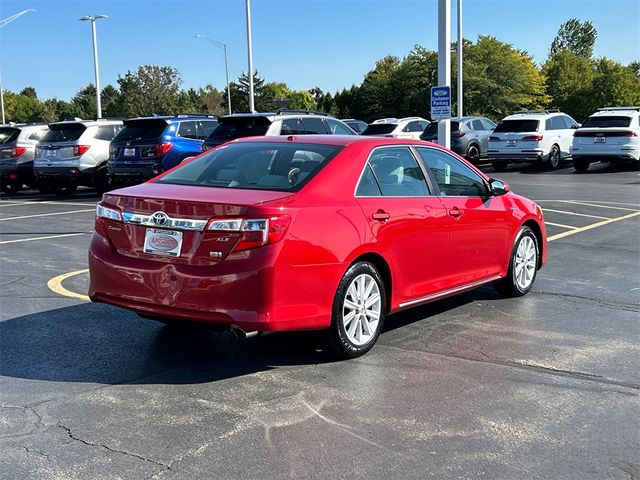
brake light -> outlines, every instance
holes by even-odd
[[[77,145],[73,147],[73,156],[75,157],[80,156],[87,152],[91,146],[87,145]]]
[[[232,251],[237,252],[257,248],[269,244],[275,243],[282,239],[290,223],[291,219],[288,215],[277,215],[266,218],[244,219],[212,219],[207,226],[207,230],[214,231],[235,231],[241,233],[240,239]]]
[[[122,216],[119,210],[114,209],[106,207],[102,205],[98,204],[96,207],[96,216],[99,217],[108,219],[113,220],[122,221]]]
[[[115,159],[117,155],[117,149],[115,146],[111,145],[109,147],[109,158],[111,159]]]
[[[165,154],[172,148],[173,144],[171,143],[163,143],[159,144],[155,144],[155,155],[157,156],[161,156]]]
[[[460,138],[464,136],[465,134],[465,132],[459,132],[455,133],[451,133],[451,137],[454,138]]]
[[[522,141],[542,141],[543,139],[543,135],[532,135],[530,136],[526,136],[522,138]]]
[[[26,147],[13,147],[11,150],[11,158],[16,158],[20,156],[26,151]]]
[[[502,140],[498,137],[494,136],[490,136],[489,139],[490,142],[498,142]]]
[[[630,137],[634,137],[638,136],[637,133],[636,133],[632,131],[627,131],[623,132],[619,132],[619,134],[613,136]]]

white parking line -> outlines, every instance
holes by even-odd
[[[611,217],[606,217],[593,215],[578,213],[567,211],[543,208],[543,212],[549,212],[565,214],[584,217],[605,220],[611,219]]]
[[[61,205],[92,206],[96,206],[97,202],[92,203],[86,202],[71,202],[55,201],[24,201],[20,202],[6,201],[0,201],[0,207],[4,206],[17,205],[44,205],[42,204],[51,205]],[[4,202],[11,202],[9,203],[2,203]]]
[[[72,233],[70,234],[63,234],[46,236],[29,238],[20,239],[4,241],[0,241],[0,245],[8,244],[25,242],[32,241],[43,240],[56,238],[69,237],[74,236],[87,235],[87,233]]]
[[[0,203],[0,207],[9,206],[23,205],[25,203]]]
[[[572,226],[545,221],[545,225],[547,225],[559,227],[569,229],[578,229],[579,227]]]
[[[569,200],[564,200],[560,201],[557,202],[560,202],[578,205],[595,207],[609,209],[621,210],[633,212],[638,211],[638,209],[626,208],[614,206],[605,205],[601,205],[590,203],[581,202]]]
[[[86,212],[95,212],[95,209],[83,209],[85,210],[80,210],[61,212],[50,213],[18,216],[14,217],[0,218],[0,222],[4,221],[24,219],[30,218],[43,217],[70,214]]]

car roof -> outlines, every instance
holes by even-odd
[[[118,119],[105,119],[93,120],[73,119],[75,120],[68,119],[70,120],[65,120],[57,122],[52,122],[47,125],[54,125],[77,124],[82,124],[86,126],[103,125],[118,124],[122,124],[124,120]]]
[[[640,112],[640,107],[606,107],[604,108],[600,108],[594,113],[589,117],[602,116],[609,116],[613,115],[628,116],[634,116]]]
[[[321,112],[307,111],[302,110],[298,111],[290,110],[292,111],[268,112],[246,112],[236,113],[229,115],[220,116],[219,119],[246,118],[257,118],[262,117],[271,119],[293,117],[312,117],[329,118],[336,119],[329,114]]]
[[[237,139],[228,143],[285,143],[294,142],[308,144],[312,144],[336,146],[345,146],[358,143],[373,147],[389,145],[417,145],[430,146],[435,145],[430,142],[420,140],[406,139],[402,139],[390,137],[385,137],[350,135],[317,135],[287,135],[246,137]]]
[[[180,114],[173,116],[164,115],[152,116],[145,116],[137,117],[126,119],[126,121],[137,120],[153,120],[155,119],[164,120],[168,122],[189,121],[196,120],[217,120],[218,117],[214,115],[184,114]]]

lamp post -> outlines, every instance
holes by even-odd
[[[99,77],[98,56],[97,43],[95,22],[100,19],[107,18],[109,17],[105,15],[94,15],[92,16],[84,16],[79,18],[80,21],[91,21],[92,30],[93,50],[94,62],[95,78],[96,96],[97,118],[98,119],[102,118],[100,91]]]
[[[231,102],[229,78],[228,71],[227,48],[227,44],[222,43],[214,40],[204,35],[198,34],[194,37],[199,38],[206,40],[220,48],[224,50],[225,69],[227,89],[228,113],[230,116],[232,112]]]
[[[457,5],[457,27],[458,31],[457,60],[458,65],[457,92],[458,111],[457,112],[458,117],[463,117],[463,44],[462,21],[462,0],[458,0]]]
[[[252,45],[251,25],[251,21],[250,0],[246,0],[246,12],[247,34],[248,62],[249,95],[249,109],[252,114],[255,111],[254,106],[254,93],[253,70]]]
[[[4,19],[0,20],[0,29],[23,15],[30,12],[36,12],[36,9],[27,9]],[[0,100],[1,120],[3,125],[5,122],[5,114],[4,103],[3,88],[2,83],[0,77]]]

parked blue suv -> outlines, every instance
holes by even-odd
[[[173,117],[148,117],[125,120],[124,127],[111,142],[109,152],[108,171],[111,187],[143,182],[175,166],[186,158],[200,153],[203,140],[214,130],[218,123],[215,116],[179,115]]]

